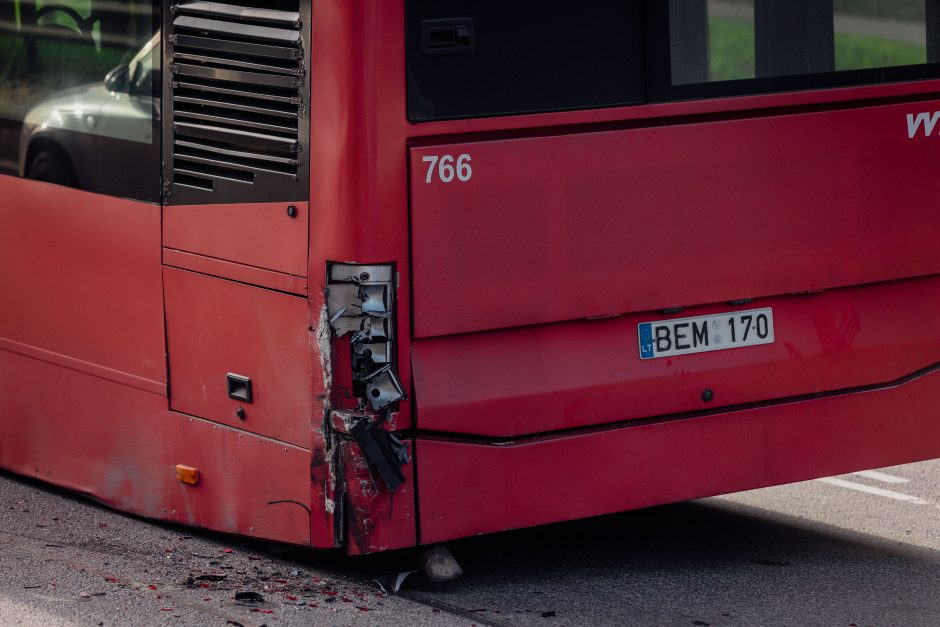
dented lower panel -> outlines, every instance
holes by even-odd
[[[112,507],[146,517],[263,539],[302,545],[311,545],[311,511],[309,495],[310,450],[168,410],[166,397],[0,349],[0,370],[5,376],[4,392],[0,396],[0,415],[18,417],[5,423],[0,445],[0,467],[77,491]],[[180,466],[197,471],[194,484],[184,482],[185,473],[176,474]],[[40,388],[51,393],[36,394]]]
[[[903,383],[874,390],[701,416],[613,428],[599,428],[499,444],[426,437],[416,439],[421,544],[429,544],[474,535],[616,512],[932,458],[940,457],[940,368]]]

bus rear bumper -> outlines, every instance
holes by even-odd
[[[869,389],[708,414],[553,434],[508,442],[486,442],[427,435],[417,437],[415,444],[420,543],[429,544],[462,537],[592,516],[940,457],[940,369],[939,365],[895,383]]]

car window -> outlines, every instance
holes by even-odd
[[[134,111],[133,123],[143,127],[140,132],[98,117],[108,91],[104,86],[105,77],[154,38],[158,24],[154,3],[137,0],[113,1],[89,0],[1,0],[0,5],[0,174],[25,176],[109,194],[109,177],[95,169],[100,149],[125,150],[130,161],[141,163],[143,154],[156,155],[152,189],[142,195],[155,200],[159,189],[159,135],[151,109]],[[144,55],[134,88],[137,92],[155,93],[160,61],[158,56]],[[120,110],[112,108],[108,114],[121,116]],[[120,137],[114,137],[116,128],[120,128]]]

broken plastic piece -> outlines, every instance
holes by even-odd
[[[353,427],[350,432],[362,451],[370,467],[378,473],[390,490],[394,491],[406,480],[400,469],[404,462],[400,449],[405,448],[401,442],[381,427],[382,421],[375,421],[363,420]]]
[[[358,408],[370,407],[375,411],[382,411],[405,399],[404,389],[391,367],[394,361],[393,314],[396,286],[393,281],[396,276],[393,265],[360,265],[344,263],[331,263],[328,268],[327,307],[330,326],[337,338],[349,334],[349,345],[352,350],[352,390],[359,403]]]
[[[369,403],[374,411],[381,411],[395,403],[406,399],[403,387],[389,364],[373,373],[366,378],[366,392]]]
[[[418,572],[414,570],[409,570],[396,573],[387,574],[374,579],[373,580],[384,593],[396,593],[400,591],[402,585],[409,575]]]
[[[376,364],[388,364],[391,360],[391,342],[356,343],[355,336],[350,339],[354,344],[355,355],[365,358]]]
[[[390,310],[388,299],[388,288],[384,285],[369,285],[360,287],[358,295],[361,302],[361,309],[364,314],[377,315],[387,314]]]
[[[328,293],[327,297],[328,311],[331,321],[342,316],[351,316],[353,317],[361,315],[362,307],[362,301],[359,294],[360,286],[353,283],[341,283],[339,284],[330,284],[327,289]]]
[[[366,284],[373,283],[391,283],[393,276],[392,265],[362,265],[338,263],[331,263],[329,270],[329,275],[330,281],[347,282],[353,282]]]

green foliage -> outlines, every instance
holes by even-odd
[[[885,38],[845,33],[836,33],[835,40],[836,70],[847,70],[884,67],[914,64],[926,63],[926,50],[924,46]],[[717,81],[753,78],[755,74],[754,30],[752,24],[729,20],[713,19],[709,22],[711,55],[711,80]]]
[[[755,74],[755,44],[753,27],[746,23],[728,20],[712,19],[709,23],[709,43],[711,51],[710,66],[711,80],[718,81],[753,78]]]
[[[835,37],[836,69],[841,70],[859,69],[917,64],[922,64],[926,62],[926,48],[914,44],[881,38],[841,33],[837,33]]]

